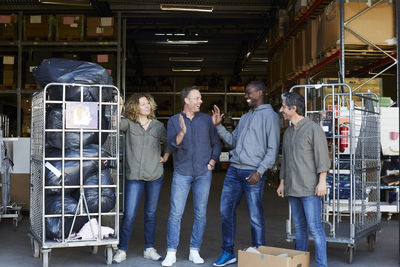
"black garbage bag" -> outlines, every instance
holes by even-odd
[[[115,188],[101,188],[101,212],[107,212],[113,209],[115,206],[116,201]],[[99,206],[99,188],[85,188],[84,191],[88,207],[90,213],[94,213],[98,212]],[[102,170],[101,175],[101,181],[102,185],[113,185],[113,183],[110,171],[108,168]],[[97,172],[95,174],[89,177],[84,181],[84,185],[98,185],[99,178]],[[79,201],[79,192],[74,192],[74,197]]]
[[[55,195],[51,196],[46,196],[45,201],[45,215],[60,215],[60,217],[53,217],[45,219],[46,237],[51,240],[58,239],[62,238],[62,220],[61,216],[62,212],[62,195]],[[64,196],[64,214],[75,214],[76,208],[77,210],[78,203],[75,199],[69,196]],[[81,216],[77,216],[73,227],[73,231],[76,232],[80,230],[84,224],[88,221],[87,217]],[[64,234],[67,238],[71,228],[74,217],[64,216]]]
[[[99,65],[91,62],[70,60],[59,58],[50,58],[48,59],[44,59],[38,67],[33,69],[32,72],[38,84],[43,88],[50,83],[72,83],[90,85],[98,84],[101,85],[113,85],[112,77],[106,69]],[[99,87],[87,87],[85,86],[83,90],[83,101],[88,102],[99,102]],[[77,86],[69,86],[66,90],[65,101],[81,101],[81,87]],[[53,86],[47,91],[51,100],[62,100],[62,86]],[[102,91],[102,101],[109,101],[113,99],[113,88],[104,88]]]
[[[48,160],[45,165],[45,186],[61,186],[63,176],[64,178],[64,185],[80,185],[80,160],[65,160],[64,169],[64,177],[62,174],[62,161],[56,161]],[[88,177],[92,175],[96,172],[98,172],[98,160],[83,160],[82,177]],[[98,145],[90,145],[83,149],[83,157],[98,157]],[[53,148],[46,148],[46,157],[61,157],[62,155],[61,150]],[[65,150],[65,158],[76,158],[80,157],[80,150]],[[45,194],[61,194],[61,189],[47,189]],[[66,188],[64,194],[70,194],[77,189],[76,188]],[[109,162],[106,161],[101,163],[101,168],[103,169],[109,167]],[[110,157],[109,153],[106,150],[102,149],[102,157]]]
[[[48,108],[46,118],[46,129],[62,129],[63,121],[63,114],[61,108]],[[62,132],[46,132],[46,147],[52,147],[62,149]],[[66,132],[64,144],[65,144],[65,149],[80,149],[80,133]],[[99,136],[97,132],[87,132],[83,134],[83,138],[82,143],[84,147],[85,147],[91,144],[99,144]],[[102,129],[109,129],[110,126],[108,118],[106,116],[102,116]],[[102,137],[101,144],[105,144],[108,134],[107,132],[102,132]]]

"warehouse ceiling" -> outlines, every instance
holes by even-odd
[[[267,32],[274,24],[278,8],[286,6],[287,1],[269,0],[234,0],[212,1],[170,1],[144,0],[140,1],[124,0],[1,0],[0,10],[17,11],[23,11],[27,13],[82,13],[86,15],[105,16],[117,16],[120,11],[122,19],[126,19],[127,75],[173,75],[172,69],[178,70],[183,69],[201,70],[199,74],[205,74],[216,73],[229,76],[246,75],[265,75],[267,63],[267,41]],[[161,10],[161,7],[191,7],[194,11]],[[204,12],[203,7],[212,12]],[[44,4],[44,2],[53,2],[53,4]]]

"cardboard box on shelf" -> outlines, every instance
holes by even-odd
[[[272,247],[264,246],[259,247],[247,249],[250,251],[239,250],[238,257],[238,267],[309,267],[310,258],[310,252],[299,251],[281,248]]]
[[[63,15],[57,14],[56,17],[57,21],[56,38],[57,41],[63,40],[70,41],[82,41],[84,36],[84,15]]]
[[[16,15],[12,14],[8,15],[0,15],[0,40],[16,40],[17,38],[17,23]]]
[[[318,26],[320,25],[319,20],[319,18],[315,19],[311,19],[309,20],[305,30],[305,60],[308,67],[311,67],[317,64],[317,57],[319,53],[317,49],[318,31]]]
[[[394,4],[380,3],[347,24],[348,27],[371,42],[376,45],[395,45],[396,34],[395,19],[395,11]],[[338,47],[340,38],[340,21],[339,2],[337,1],[327,6],[322,16],[321,24],[322,32],[318,39],[322,44],[323,51]],[[366,0],[365,2],[347,2],[344,6],[345,21],[351,18],[362,11],[369,7]],[[345,45],[369,45],[348,30],[345,30],[345,38],[344,36]]]
[[[117,35],[117,29],[115,21],[113,17],[87,17],[86,22],[86,37],[93,38],[103,38],[105,37],[109,39],[115,39]]]
[[[55,17],[51,15],[25,15],[24,18],[24,40],[52,40],[55,28]]]

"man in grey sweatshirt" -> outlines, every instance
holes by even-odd
[[[228,145],[232,148],[230,161],[231,163],[225,178],[221,197],[220,210],[222,221],[222,252],[218,260],[214,262],[214,266],[224,266],[237,261],[234,252],[234,244],[236,225],[236,209],[244,193],[249,211],[252,237],[252,246],[258,247],[265,244],[265,224],[262,201],[265,178],[265,172],[273,166],[279,149],[280,135],[280,121],[279,117],[270,104],[264,104],[264,97],[266,89],[264,83],[260,81],[252,81],[247,84],[245,90],[245,99],[250,108],[249,112],[243,115],[234,131],[230,134],[221,123],[223,115],[217,106],[214,106],[213,115],[212,119],[219,135],[224,141]]]

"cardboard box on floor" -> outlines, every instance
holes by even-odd
[[[238,267],[309,267],[310,258],[310,253],[308,252],[299,251],[287,249],[266,246],[262,246],[256,249],[262,254],[251,252],[247,252],[243,250],[239,250],[238,257]],[[287,254],[287,257],[277,255]]]

